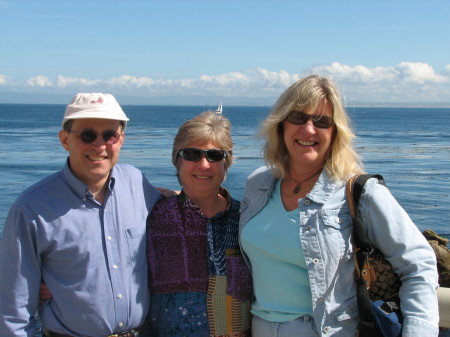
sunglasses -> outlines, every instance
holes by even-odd
[[[184,160],[196,162],[200,161],[204,154],[206,159],[210,162],[217,162],[222,160],[227,157],[226,151],[219,149],[213,149],[205,150],[194,148],[186,148],[178,151],[177,155],[181,156]]]
[[[333,119],[333,118],[328,116],[322,115],[315,115],[307,114],[301,111],[291,111],[286,118],[290,123],[298,125],[302,125],[306,123],[309,119],[312,119],[313,125],[318,128],[329,128],[334,124]]]
[[[86,144],[90,144],[97,140],[96,139],[99,135],[96,131],[92,130],[85,130],[81,132],[74,131],[70,131],[70,133],[73,133],[81,135],[80,136],[81,141]],[[101,133],[101,136],[103,140],[106,144],[111,145],[115,144],[119,141],[120,137],[120,133],[113,131],[105,131]]]

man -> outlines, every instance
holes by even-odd
[[[0,336],[34,336],[36,328],[35,312],[39,308],[39,315],[49,337],[74,336],[104,337],[109,336],[144,336],[143,326],[149,305],[145,243],[146,218],[160,194],[146,179],[138,169],[129,165],[116,164],[124,139],[124,132],[128,118],[112,95],[98,93],[82,93],[76,95],[66,109],[59,136],[61,144],[69,154],[65,167],[60,171],[46,178],[22,192],[11,208],[6,220],[0,245]],[[39,290],[41,283],[45,283],[53,298],[39,307]]]

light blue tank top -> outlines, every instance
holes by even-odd
[[[273,192],[264,208],[246,224],[241,233],[241,242],[244,250],[251,262],[254,286],[255,300],[252,306],[252,313],[268,321],[280,322],[293,320],[304,315],[312,315],[312,299],[308,274],[299,236],[299,215],[298,210],[286,211],[281,200],[279,179]]]

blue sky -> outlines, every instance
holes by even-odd
[[[0,102],[30,102],[67,103],[76,92],[91,91],[114,93],[125,103],[169,103],[173,104],[217,102],[220,97],[228,104],[270,105],[283,90],[303,76],[314,73],[330,77],[337,83],[347,102],[354,104],[413,104],[450,105],[450,0],[333,1],[270,0],[213,0],[107,1],[85,0],[0,0]]]

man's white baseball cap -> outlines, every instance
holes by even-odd
[[[67,105],[62,123],[62,128],[66,122],[73,119],[84,119],[91,118],[108,119],[122,121],[124,122],[124,129],[129,119],[116,100],[111,94],[95,93],[79,93],[74,96],[70,103]]]

